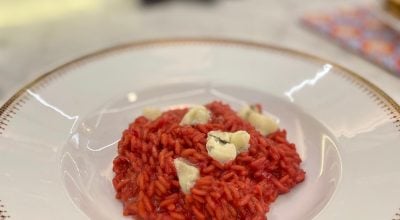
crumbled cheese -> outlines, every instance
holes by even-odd
[[[249,107],[251,106],[246,106],[239,111],[238,114],[240,117],[247,121],[257,129],[262,135],[266,135],[276,131],[278,129],[278,125],[276,121],[270,117],[267,116],[262,114],[255,108]]]
[[[182,191],[186,194],[190,193],[191,188],[194,186],[196,181],[199,177],[199,169],[185,160],[181,158],[176,158],[175,160],[174,158],[174,163],[176,170],[180,186]]]
[[[262,135],[266,135],[276,131],[278,128],[278,124],[271,118],[267,117],[264,115],[257,113],[251,113],[248,118],[248,122],[254,126]]]
[[[225,143],[220,141],[216,138],[210,137],[212,138],[209,138],[206,144],[206,146],[209,156],[210,156],[214,159],[222,163],[233,160],[235,159],[237,154],[236,150],[235,145],[229,143]]]
[[[186,125],[203,124],[207,123],[210,118],[210,114],[211,115],[208,109],[207,109],[203,106],[195,106],[189,109],[189,110],[184,116],[180,123],[182,125]]]
[[[236,114],[240,115],[238,116],[245,120],[247,120],[248,117],[251,112],[253,111],[250,106],[246,106],[244,107],[238,111],[238,113]]]
[[[230,143],[234,144],[238,153],[244,152],[248,150],[249,146],[250,136],[246,131],[238,131],[233,133],[232,132],[230,139]]]
[[[159,117],[162,113],[160,109],[157,108],[147,107],[143,109],[143,116],[150,120],[154,120]]]
[[[229,143],[231,138],[231,134],[233,134],[229,132],[215,131],[211,131],[209,132],[208,133],[208,139],[214,137],[214,139],[218,139],[221,142]]]
[[[232,160],[236,158],[237,154],[248,150],[249,145],[250,135],[245,131],[230,132],[214,131],[209,131],[206,146],[209,155],[214,159],[222,163]]]

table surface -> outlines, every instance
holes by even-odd
[[[333,43],[311,32],[300,25],[299,17],[308,11],[319,10],[327,10],[337,7],[348,7],[359,5],[369,4],[369,1],[346,0],[331,1],[327,0],[310,0],[306,1],[290,0],[217,0],[210,3],[195,1],[177,1],[154,4],[150,6],[145,6],[134,0],[97,0],[75,1],[27,0],[23,1],[10,1],[0,6],[0,102],[4,102],[22,86],[45,72],[73,59],[106,47],[137,40],[179,37],[217,37],[243,39],[279,45],[310,53],[335,62],[356,72],[375,84],[387,93],[400,104],[400,78],[395,76],[363,59],[339,47]]]

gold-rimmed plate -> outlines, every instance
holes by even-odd
[[[307,173],[306,180],[292,191],[278,199],[272,206],[268,216],[271,220],[299,219],[392,219],[400,203],[400,167],[398,163],[400,136],[400,108],[393,100],[372,84],[353,73],[330,62],[298,52],[273,46],[243,41],[219,39],[178,39],[174,40],[159,40],[128,44],[109,49],[75,60],[52,71],[25,87],[8,101],[0,110],[0,183],[0,198],[11,219],[123,219],[121,205],[114,197],[112,183],[112,160],[116,154],[116,144],[124,128],[148,105],[164,108],[190,104],[200,104],[217,99],[228,103],[236,109],[247,103],[261,103],[266,110],[279,118],[281,126],[287,129],[289,140],[295,143],[303,162],[302,167]]]

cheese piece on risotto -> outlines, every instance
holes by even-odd
[[[277,122],[273,119],[272,118],[262,114],[255,108],[250,106],[246,106],[239,111],[238,114],[240,117],[247,121],[256,128],[256,130],[260,132],[262,135],[266,135],[274,132],[279,128]]]
[[[209,131],[206,146],[209,156],[223,164],[228,161],[236,159],[237,154],[248,150],[249,145],[250,135],[245,131],[230,132],[214,131]]]
[[[232,132],[230,139],[230,143],[234,144],[238,153],[248,151],[249,146],[250,136],[248,132],[244,131],[237,131],[233,133]]]
[[[154,120],[159,117],[162,113],[160,109],[157,108],[147,107],[143,109],[143,116],[150,120]]]
[[[191,188],[194,186],[196,181],[199,177],[199,169],[185,160],[181,158],[176,158],[175,160],[174,158],[174,163],[176,170],[180,186],[182,191],[186,194],[190,193]]]
[[[210,114],[211,115],[208,109],[203,106],[202,106],[198,105],[200,106],[195,106],[190,108],[186,114],[185,114],[180,123],[182,125],[186,125],[203,124],[207,123],[210,118]]]
[[[235,159],[237,154],[236,150],[235,145],[228,143],[226,143],[222,142],[215,138],[212,137],[207,140],[206,146],[209,156],[221,163],[224,163]]]
[[[229,143],[231,139],[231,134],[233,134],[229,132],[215,131],[210,131],[209,133],[208,131],[208,136],[207,140],[211,139],[212,138],[218,140],[220,142],[225,143]]]

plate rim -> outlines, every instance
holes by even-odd
[[[400,133],[400,105],[386,93],[376,85],[357,73],[332,61],[308,53],[285,47],[248,40],[227,38],[192,37],[188,38],[167,38],[133,41],[101,49],[71,60],[44,73],[21,87],[10,97],[5,97],[6,101],[0,104],[0,138],[5,137],[3,134],[6,130],[7,126],[10,121],[30,98],[26,95],[28,90],[34,91],[44,88],[51,83],[51,81],[63,75],[70,70],[81,66],[104,57],[111,56],[126,51],[138,49],[166,46],[202,45],[215,46],[220,46],[242,48],[246,48],[261,51],[271,51],[302,58],[307,61],[324,64],[330,64],[336,69],[335,73],[351,83],[372,101],[390,118],[390,122],[394,125],[394,130]],[[0,199],[0,220],[4,220],[11,217],[9,215],[1,216],[7,212],[4,202]],[[394,216],[400,215],[400,207],[396,212]]]
[[[395,126],[397,131],[400,132],[400,105],[392,98],[380,88],[365,78],[353,71],[336,63],[324,58],[304,52],[293,49],[275,45],[248,40],[239,39],[219,38],[162,38],[160,39],[134,41],[102,49],[77,58],[67,62],[40,75],[35,79],[23,86],[9,98],[8,98],[0,108],[0,137],[4,134],[7,126],[11,119],[20,109],[27,100],[23,95],[29,90],[33,90],[44,86],[50,81],[58,76],[62,75],[68,71],[72,67],[86,63],[99,58],[126,50],[133,49],[157,46],[193,44],[220,45],[252,48],[259,50],[273,50],[296,56],[299,56],[315,62],[324,63],[328,63],[340,71],[342,76],[358,87],[376,103],[380,107],[386,111]]]

